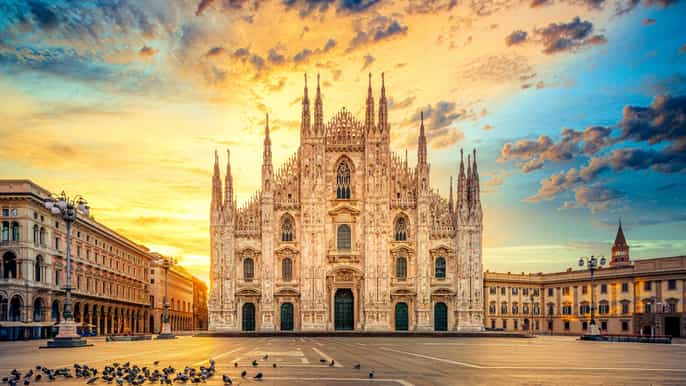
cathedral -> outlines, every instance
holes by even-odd
[[[215,155],[210,216],[211,264],[210,270],[209,331],[478,331],[483,329],[482,213],[476,154],[460,155],[455,195],[451,176],[448,198],[441,197],[430,185],[430,169],[423,118],[418,130],[417,165],[408,165],[407,153],[404,158],[391,151],[387,101],[383,76],[376,115],[370,75],[364,120],[359,120],[343,107],[325,123],[323,101],[318,78],[312,115],[306,75],[303,96],[299,146],[295,154],[276,170],[273,166],[268,118],[265,125],[260,190],[242,205],[237,205],[229,158],[223,186],[220,175],[219,158]]]

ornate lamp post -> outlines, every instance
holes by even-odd
[[[594,272],[601,267],[605,265],[606,261],[605,257],[599,255],[599,259],[592,255],[589,257],[581,257],[579,260],[579,266],[582,267],[586,266],[586,268],[590,271],[591,281],[591,310],[590,333],[587,335],[599,335],[599,330],[596,325],[595,318],[595,302],[594,293],[595,289],[594,282]]]
[[[71,227],[74,221],[76,221],[78,212],[88,217],[89,213],[89,207],[86,201],[82,196],[78,195],[70,197],[63,192],[58,196],[52,195],[45,199],[44,205],[53,215],[60,215],[65,222],[66,226],[66,284],[64,288],[66,295],[63,314],[65,319],[59,325],[59,331],[57,336],[52,341],[48,341],[48,348],[75,347],[80,347],[88,345],[86,340],[81,337],[77,332],[77,325],[73,317],[71,297],[71,273],[72,269],[71,262]]]
[[[154,261],[155,264],[163,268],[165,272],[165,293],[163,301],[163,310],[161,330],[156,339],[176,339],[175,335],[172,334],[169,319],[169,308],[170,306],[168,300],[168,272],[170,265],[170,260],[163,258]]]

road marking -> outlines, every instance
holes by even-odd
[[[201,361],[191,364],[191,366],[196,366],[201,365],[207,363],[209,364],[209,359],[214,359],[215,361],[218,359],[226,356],[242,349],[242,347],[237,347],[237,348],[209,358],[207,360]]]
[[[332,358],[318,349],[314,347],[312,347],[312,350],[319,354],[319,355],[325,359],[330,363],[332,360],[333,362],[333,358]],[[340,368],[344,366],[343,365],[337,361],[334,361],[334,366],[332,367],[336,367]]]
[[[269,377],[269,380],[280,380],[303,381],[318,381],[322,380],[327,381],[337,381],[348,382],[352,381],[359,382],[393,382],[405,386],[416,386],[413,384],[405,380],[401,379],[375,378],[371,379],[367,378],[353,378],[331,377]]]
[[[480,369],[485,367],[481,366],[464,362],[460,362],[442,358],[434,357],[426,355],[410,352],[392,349],[387,347],[382,347],[382,350],[390,351],[404,354],[408,355],[441,362],[453,364],[471,368],[478,368]]]

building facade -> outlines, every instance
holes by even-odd
[[[154,261],[166,260],[170,265],[165,269],[163,265],[157,264],[151,267],[150,280],[152,287],[152,292],[150,296],[150,303],[152,310],[149,322],[150,326],[150,331],[158,334],[161,330],[163,320],[165,297],[165,290],[167,291],[169,306],[169,321],[172,332],[193,330],[194,291],[194,277],[189,273],[173,259],[165,257],[157,253],[153,253]]]
[[[273,168],[268,118],[266,122],[261,171],[261,189],[243,205],[237,207],[229,160],[223,187],[220,175],[218,155],[215,159],[210,217],[211,258],[209,310],[209,329],[213,331],[328,331],[345,330],[368,331],[406,330],[415,331],[470,331],[483,329],[482,235],[482,213],[476,155],[460,161],[457,175],[457,195],[453,195],[452,179],[448,198],[442,197],[432,188],[423,120],[419,128],[417,164],[413,166],[391,151],[388,107],[382,73],[381,95],[376,116],[370,76],[364,121],[357,120],[344,107],[325,124],[322,98],[318,79],[312,116],[306,78],[302,105],[299,149],[277,171]]]
[[[668,257],[630,261],[629,248],[620,224],[612,249],[609,266],[595,271],[595,287],[591,285],[590,273],[587,269],[552,273],[521,274],[486,272],[484,276],[484,287],[485,327],[510,331],[526,331],[532,329],[537,333],[580,335],[588,332],[591,316],[591,290],[594,297],[596,323],[602,334],[628,334],[686,336],[686,310],[683,305],[686,298],[686,256]]]
[[[193,277],[193,330],[208,330],[208,318],[207,297],[208,295],[206,283],[196,277]]]
[[[62,317],[65,294],[63,287],[66,283],[66,226],[61,216],[52,214],[44,206],[44,200],[51,193],[28,180],[0,180],[0,255],[2,262],[0,269],[0,339],[44,338],[55,333],[54,325],[58,324]],[[74,318],[81,325],[80,331],[97,334],[141,333],[150,331],[146,322],[149,315],[148,299],[151,258],[148,249],[131,241],[90,217],[79,215],[72,227],[72,299]]]

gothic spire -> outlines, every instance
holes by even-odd
[[[308,75],[304,74],[304,78],[305,82],[304,87],[304,93],[302,103],[301,129],[301,138],[310,135],[310,118],[311,120],[310,112],[310,108],[308,95],[307,80],[307,76]]]
[[[263,164],[272,164],[271,142],[270,138],[269,123],[268,113],[266,113],[265,128],[264,150],[263,151]]]
[[[454,208],[453,193],[453,178],[451,174],[450,179],[449,196],[448,205],[449,213],[453,213]]]
[[[378,120],[379,132],[388,134],[386,132],[388,125],[387,119],[388,119],[387,105],[387,101],[385,92],[385,88],[384,73],[382,72],[381,76],[382,78],[381,95],[379,103],[379,122]]]
[[[467,204],[467,189],[466,184],[467,184],[464,166],[464,160],[463,151],[464,150],[460,149],[460,162],[458,176],[457,201],[458,207],[461,207]]]
[[[369,76],[368,94],[366,102],[366,116],[365,122],[366,128],[368,132],[374,130],[374,104],[372,92],[371,81],[371,73],[370,71]]]
[[[473,189],[472,191],[472,172],[470,154],[468,154],[467,160],[466,191],[466,202],[467,206],[471,206]]]
[[[476,149],[473,149],[473,160],[472,175],[473,203],[475,205],[480,205],[480,191],[479,176],[477,166],[476,153]]]
[[[227,147],[227,163],[225,181],[225,190],[224,205],[225,207],[229,206],[233,204],[233,180],[231,171],[230,156],[230,151]]]
[[[420,131],[418,141],[418,164],[423,165],[427,164],[427,145],[426,141],[424,125],[423,120],[423,111],[420,111],[420,118],[421,122],[420,125]]]
[[[222,188],[220,176],[219,159],[218,153],[215,149],[215,154],[214,171],[212,181],[212,196],[211,207],[214,209],[220,208],[221,204],[222,192]]]
[[[320,86],[320,76],[318,72],[317,77],[317,85],[315,102],[314,121],[314,132],[318,135],[323,135],[323,106],[321,97]]]

